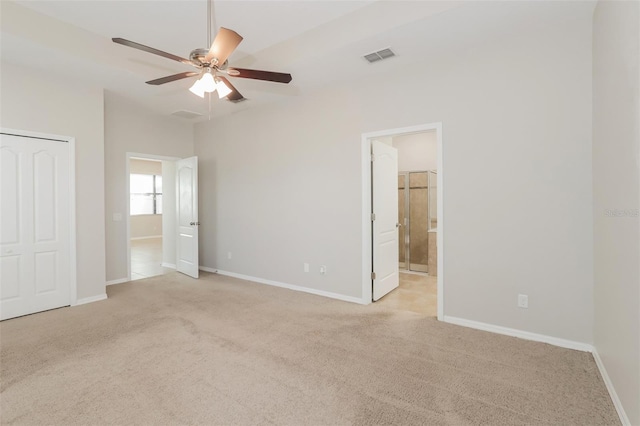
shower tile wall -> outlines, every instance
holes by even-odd
[[[437,232],[433,231],[429,232],[428,243],[428,269],[429,275],[433,276],[437,276]]]

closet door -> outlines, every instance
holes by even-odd
[[[0,147],[0,196],[2,200],[0,222],[0,320],[64,306],[70,304],[70,177],[69,144],[65,142],[1,134]]]

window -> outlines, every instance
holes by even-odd
[[[162,214],[162,176],[158,175],[134,174],[130,174],[130,215]]]

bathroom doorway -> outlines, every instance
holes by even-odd
[[[443,180],[442,123],[429,124],[363,134],[362,154],[363,170],[363,303],[369,303],[374,300],[392,309],[413,311],[428,316],[437,316],[441,321],[444,316],[444,281],[443,272],[444,255],[442,187]],[[387,230],[390,219],[396,225],[397,240],[393,242],[395,251],[388,244],[383,247],[376,238],[376,225],[383,220]],[[396,286],[387,286],[389,291],[380,293],[380,284],[390,275],[389,270],[381,267],[393,261],[398,279]],[[381,167],[378,163],[388,156],[381,155],[381,146],[387,145],[396,158],[397,167]],[[382,213],[379,209],[389,203],[397,208],[392,218],[386,210]],[[389,171],[395,169],[395,173],[385,173],[384,178],[379,174],[382,169]]]
[[[408,134],[394,135],[391,139],[391,145],[398,150],[398,199],[399,245],[398,249],[399,287],[393,294],[389,294],[385,303],[398,309],[410,311],[429,316],[437,316],[437,259],[438,255],[437,236],[437,180],[438,176],[437,135],[435,130]]]

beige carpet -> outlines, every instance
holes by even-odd
[[[3,424],[213,424],[226,425],[425,424],[432,425],[499,424],[618,425],[617,416],[590,354],[444,324],[426,316],[377,305],[362,306],[209,274],[196,281],[176,273],[108,287],[109,300],[1,322],[1,420]]]

